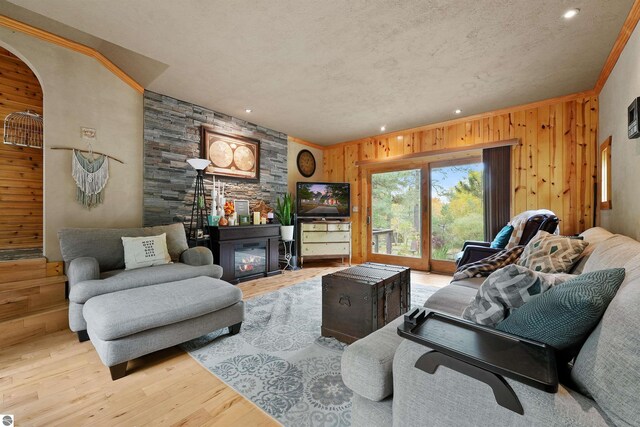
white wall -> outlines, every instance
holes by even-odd
[[[611,231],[627,235],[636,239],[640,239],[640,174],[640,139],[629,140],[627,129],[627,108],[634,98],[640,96],[640,26],[637,26],[599,96],[599,141],[600,145],[610,134],[612,138],[612,209],[600,211],[600,224]]]
[[[61,260],[57,232],[62,227],[133,227],[142,225],[143,127],[143,96],[126,84],[93,58],[6,28],[0,28],[0,44],[18,56],[31,67],[40,80],[44,96],[44,252],[49,261]],[[88,210],[75,201],[76,186],[71,175],[71,151],[47,149],[52,146],[87,148],[86,144],[80,137],[81,126],[97,129],[97,142],[94,146],[95,150],[113,155],[127,163],[122,165],[114,161],[110,162],[110,178],[105,189],[103,204]]]
[[[287,161],[288,171],[288,191],[295,196],[296,187],[296,183],[300,181],[323,181],[323,150],[301,144],[289,138],[288,143]],[[308,178],[303,177],[299,172],[296,161],[299,152],[305,149],[309,150],[314,155],[316,163],[316,169],[314,174]]]

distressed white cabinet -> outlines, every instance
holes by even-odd
[[[341,258],[343,263],[348,256],[350,266],[351,262],[351,222],[336,222],[326,221],[304,222],[300,221],[300,265],[302,266],[305,258],[322,259],[337,258]]]

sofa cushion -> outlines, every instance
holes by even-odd
[[[184,226],[181,222],[168,225],[140,228],[68,228],[57,231],[63,260],[67,263],[78,257],[93,257],[98,261],[101,271],[107,271],[125,268],[124,253],[121,237],[132,237],[151,236],[166,233],[167,237],[167,247],[173,262],[179,261],[180,254],[188,248]]]
[[[580,274],[584,271],[584,267],[588,259],[599,243],[600,243],[614,236],[614,234],[603,228],[599,227],[594,227],[584,231],[580,236],[589,243],[573,266],[570,272],[573,274]]]
[[[356,393],[372,401],[380,401],[391,395],[393,391],[392,364],[396,349],[403,339],[397,333],[397,328],[404,320],[402,315],[382,328],[348,346],[342,355],[341,366],[342,377],[344,384]]]
[[[572,378],[584,393],[592,396],[606,414],[618,425],[636,425],[640,419],[640,406],[637,401],[640,393],[640,309],[640,243],[632,239],[621,236],[615,236],[598,245],[589,259],[585,268],[595,266],[616,264],[626,269],[625,280],[598,325],[583,345],[575,361],[571,374]]]
[[[428,309],[458,317],[461,317],[463,312],[475,297],[477,293],[477,287],[461,286],[456,284],[459,282],[451,282],[453,283],[438,290],[432,296],[428,298],[424,305]]]
[[[551,287],[575,277],[567,274],[552,274],[536,272],[525,267],[513,264],[500,269],[489,275],[479,289],[473,301],[463,312],[463,318],[482,325],[494,326],[508,316],[510,310],[520,307]]]
[[[182,280],[202,276],[208,276],[214,278],[220,278],[222,273],[222,268],[216,265],[192,266],[181,263],[175,263],[159,266],[148,267],[132,270],[115,270],[101,274],[102,279],[98,280],[89,280],[81,282],[70,287],[69,300],[76,303],[83,303],[95,296],[127,289],[152,285],[168,282]]]
[[[547,273],[564,273],[569,272],[580,255],[589,244],[581,239],[574,239],[567,237],[554,235],[541,230],[536,235],[525,247],[517,263],[532,270]]]
[[[548,344],[560,350],[574,347],[581,344],[589,332],[595,327],[616,293],[625,276],[625,270],[621,268],[611,269],[585,273],[555,287],[540,295],[530,302],[513,311],[505,320],[497,324],[496,329],[536,341]]]
[[[134,237],[121,237],[124,249],[125,259],[125,269],[130,270],[140,268],[167,264],[171,262],[171,258],[168,253],[166,241],[166,232],[156,236]]]
[[[191,319],[226,308],[242,300],[242,293],[240,289],[226,282],[208,277],[199,277],[191,279],[120,291],[94,297],[84,304],[83,314],[87,322],[89,333],[104,341],[113,340],[151,329]]]

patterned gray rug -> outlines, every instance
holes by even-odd
[[[320,337],[321,315],[321,278],[317,277],[287,288],[247,300],[245,307],[245,319],[240,333],[231,337],[226,335],[226,328],[185,343],[181,346],[200,364],[265,411],[285,426],[347,426],[351,425],[351,392],[342,382],[340,368],[341,355],[346,345],[332,338]],[[412,285],[412,305],[421,305],[438,288]]]

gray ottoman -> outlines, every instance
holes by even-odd
[[[203,276],[184,280],[130,289],[92,297],[84,304],[83,313],[87,323],[87,332],[102,362],[110,368],[112,380],[126,376],[127,361],[155,351],[176,345],[227,326],[231,335],[238,333],[244,318],[244,307],[241,289],[221,280]]]

